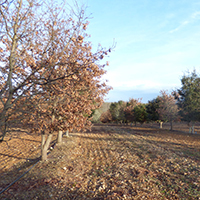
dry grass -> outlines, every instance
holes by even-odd
[[[109,125],[95,125],[90,133],[74,133],[68,138],[64,138],[64,143],[59,146],[57,145],[50,155],[48,162],[40,162],[26,175],[16,183],[12,187],[2,194],[2,199],[42,199],[125,199],[200,199],[200,134],[192,135],[178,131],[159,130],[155,127],[147,125],[138,127]],[[28,168],[27,162],[20,162],[13,168],[3,168],[3,177],[0,177],[5,179],[0,181],[0,187],[3,188],[17,175],[23,173],[16,168],[21,166],[24,170]],[[34,152],[28,151],[26,146],[27,153],[36,157],[37,148]],[[1,156],[7,147],[0,149]],[[7,157],[6,163],[9,165],[10,160]],[[24,149],[15,148],[22,152],[26,150]],[[39,145],[38,141],[35,137],[35,144]],[[15,156],[14,150],[12,156],[20,157],[20,155]],[[27,146],[28,140],[25,141]]]

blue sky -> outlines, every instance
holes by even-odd
[[[104,47],[111,47],[114,39],[116,43],[116,47],[109,57],[104,60],[110,62],[110,66],[106,67],[107,73],[104,77],[113,88],[106,97],[106,101],[111,102],[121,100],[127,101],[131,98],[143,98],[144,103],[155,98],[159,95],[159,91],[164,89],[170,91],[181,86],[180,79],[187,70],[191,71],[195,68],[199,73],[200,61],[200,0],[123,0],[82,0],[87,6],[87,14],[92,13],[88,29],[88,33],[92,35],[90,39],[95,49],[99,42]]]

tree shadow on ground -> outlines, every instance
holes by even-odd
[[[31,162],[37,160],[37,158],[31,159],[33,158],[29,158],[17,156],[13,155],[0,153],[0,155],[12,158],[15,158],[20,160],[20,159],[24,160],[31,161]]]
[[[83,190],[80,184],[76,180],[72,181],[66,180],[65,174],[58,176],[49,177],[47,169],[49,163],[53,169],[58,160],[51,160],[48,162],[40,162],[36,165],[35,170],[31,171],[2,194],[0,194],[1,199],[34,199],[43,199],[47,200],[54,199],[86,199],[90,200],[111,199],[118,199],[116,198],[108,197],[114,195],[119,199],[123,199],[123,193],[119,190],[114,191],[114,194],[108,190],[103,192],[99,192],[99,188],[98,184],[94,192],[90,187],[90,183],[88,183],[88,190]],[[152,154],[156,154],[156,152],[149,152],[149,148],[150,144],[158,145],[164,148],[168,147],[167,151],[172,150],[176,152],[173,148],[176,143],[172,142],[167,142],[159,143],[150,139],[147,134],[144,133],[144,131],[139,132],[131,129],[127,131],[126,129],[122,129],[116,134],[127,136],[118,138],[111,134],[112,135],[107,134],[107,137],[92,137],[93,132],[91,133],[88,132],[86,136],[79,134],[71,134],[73,140],[79,138],[100,141],[109,141],[112,143],[113,140],[116,145],[116,150],[123,146],[124,146],[137,156],[142,159],[146,156],[152,156]],[[23,173],[35,163],[38,161],[36,160],[28,163],[24,163],[12,169],[1,177],[5,180],[0,181],[0,191],[8,185],[12,181]],[[92,169],[88,171],[88,174],[96,173],[97,178],[101,177],[101,170],[96,171],[92,167]],[[145,141],[148,143],[142,145],[140,144],[137,145],[137,141],[133,138],[129,138],[129,135],[135,135],[138,141]],[[177,145],[181,148],[179,152],[188,148],[182,144],[177,143]],[[130,172],[130,176],[138,176],[140,172]],[[131,146],[127,145],[127,142],[136,144],[134,148],[130,145]],[[73,174],[74,178],[78,174]],[[116,131],[113,129],[113,133]],[[57,152],[59,154],[59,148]],[[22,170],[19,170],[19,166]],[[42,174],[41,171],[45,171]],[[101,135],[101,132],[98,133]],[[51,153],[54,154],[54,151]],[[68,163],[69,165],[72,163]],[[139,137],[144,136],[146,137]]]
[[[0,195],[0,199],[8,200],[21,199],[19,200],[36,199],[42,199],[46,200],[59,199],[68,200],[75,199],[73,200],[80,199],[96,200],[107,199],[113,199],[108,197],[110,192],[107,193],[98,191],[95,192],[89,189],[89,182],[88,185],[88,190],[82,190],[80,183],[76,182],[76,180],[72,181],[67,181],[64,173],[60,176],[55,175],[51,177],[48,173],[48,168],[50,164],[50,169],[54,167],[54,161],[56,164],[58,160],[49,159],[49,161],[43,162],[38,162],[41,158],[37,158],[33,161],[27,162],[17,166],[13,168],[2,176],[2,180],[0,182],[0,192],[5,188],[13,181],[15,180],[24,173],[32,166],[37,163],[35,167],[23,177],[19,180],[13,184],[13,185]],[[59,148],[56,152],[59,153]],[[72,175],[75,177],[76,174]],[[54,151],[51,153],[54,154]]]

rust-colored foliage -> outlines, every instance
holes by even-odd
[[[172,122],[179,119],[178,112],[179,111],[178,106],[176,103],[175,97],[173,95],[169,94],[168,95],[166,90],[165,92],[164,90],[160,92],[161,94],[161,96],[158,96],[159,104],[159,109],[158,107],[157,111],[159,115],[160,120],[165,121],[169,121],[171,124],[171,129],[173,129],[172,124]]]
[[[112,121],[112,116],[109,109],[108,111],[107,109],[107,111],[101,114],[100,121],[104,123],[108,123]]]
[[[137,99],[135,99],[131,98],[127,104],[127,105],[124,110],[125,116],[128,121],[131,122],[135,121],[134,113],[134,109],[136,106],[141,104],[141,100],[142,100],[141,98]]]
[[[88,119],[92,110],[101,105],[104,96],[110,89],[106,84],[100,81],[102,75],[105,74],[105,65],[101,65],[97,62],[104,58],[112,49],[106,50],[100,47],[94,54],[91,43],[87,41],[88,36],[86,32],[88,22],[83,9],[76,11],[73,10],[74,15],[74,19],[68,16],[64,9],[64,4],[58,7],[51,2],[44,2],[44,6],[37,1],[24,1],[20,0],[16,2],[5,1],[4,5],[0,7],[0,21],[2,29],[0,33],[1,39],[1,43],[0,56],[1,60],[0,71],[0,80],[1,84],[0,98],[1,102],[0,125],[3,139],[9,127],[15,123],[22,122],[26,125],[31,125],[34,130],[45,132],[51,135],[56,131],[63,131],[75,129],[79,130],[90,127],[91,123]]]

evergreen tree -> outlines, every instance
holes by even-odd
[[[123,122],[125,119],[124,113],[124,109],[126,104],[124,101],[119,101],[117,102],[111,103],[110,108],[109,110],[112,116],[112,120],[116,122]]]
[[[146,120],[147,122],[147,117],[148,115],[146,111],[146,107],[145,104],[142,104],[135,106],[134,110],[135,122],[136,125],[136,122],[140,122],[142,125]]]
[[[181,78],[181,81],[182,87],[175,92],[174,91],[174,96],[175,96],[178,102],[179,107],[181,110],[180,109],[180,114],[183,120],[188,122],[189,124],[191,121],[193,126],[194,124],[194,122],[200,120],[200,78],[197,74],[195,70],[194,71],[185,75]],[[193,127],[193,131],[194,133],[194,129]]]
[[[159,120],[159,115],[157,111],[157,110],[159,107],[159,100],[160,99],[156,98],[150,101],[148,101],[148,104],[146,106],[146,110],[148,115],[148,119],[146,120],[150,121],[154,121],[154,122],[158,120]]]

